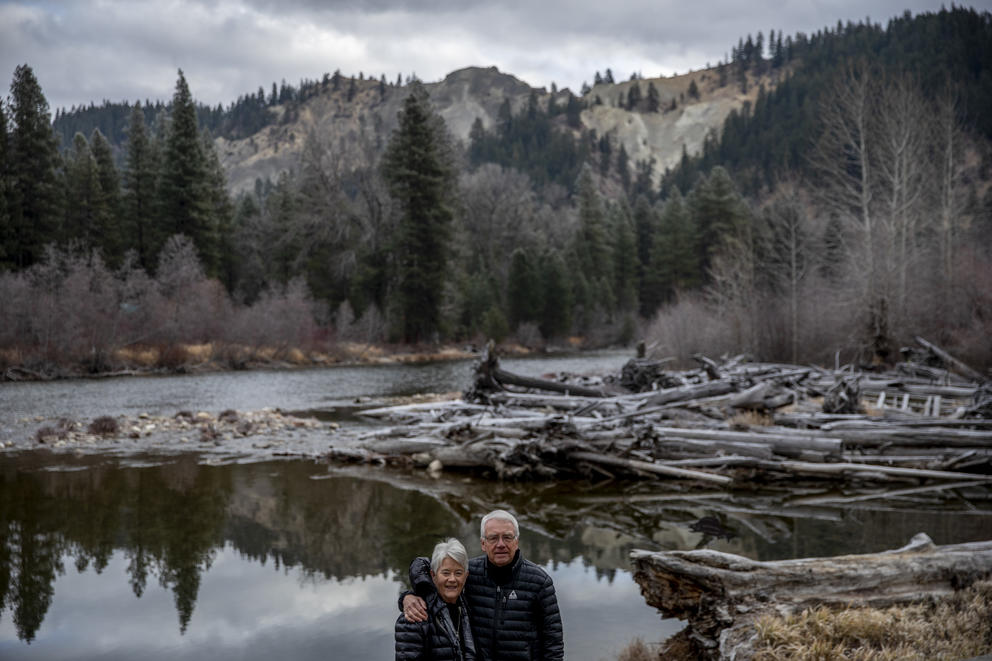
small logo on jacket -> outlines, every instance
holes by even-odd
[[[511,592],[508,597],[510,599],[517,599],[517,596],[515,590],[511,590]]]

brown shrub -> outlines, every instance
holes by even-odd
[[[53,426],[43,426],[36,431],[35,438],[37,442],[43,444],[58,439],[58,432]]]
[[[162,346],[158,350],[159,366],[171,370],[176,370],[186,365],[189,361],[189,357],[185,347],[178,344],[170,344]]]
[[[114,418],[110,416],[100,416],[92,421],[87,428],[88,433],[95,435],[106,436],[115,435],[119,432],[120,428],[118,421]]]

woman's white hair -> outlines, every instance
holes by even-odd
[[[442,563],[445,557],[449,557],[457,563],[464,569],[468,570],[468,561],[467,552],[463,544],[458,540],[454,538],[449,538],[435,545],[431,559],[431,571],[435,573],[439,570]]]
[[[510,513],[504,510],[494,510],[483,517],[480,526],[480,537],[484,538],[486,534],[485,529],[487,523],[491,520],[506,520],[513,524],[514,536],[519,537],[519,526],[516,518]]]

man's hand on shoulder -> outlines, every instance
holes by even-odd
[[[411,594],[407,594],[403,599],[403,614],[406,619],[411,622],[422,622],[427,620],[427,611],[425,602],[421,597]]]

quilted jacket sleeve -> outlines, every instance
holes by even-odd
[[[424,598],[436,588],[430,576],[430,563],[428,559],[423,557],[417,557],[411,564],[409,570],[409,579],[412,590],[400,592],[397,602],[398,608],[402,613],[403,609],[403,601],[406,596],[412,594]]]
[[[409,576],[410,584],[414,593],[423,598],[435,591],[436,587],[430,574],[430,561],[424,557],[417,557],[412,561],[409,571]]]
[[[397,620],[395,627],[395,661],[420,661],[428,658],[429,654],[427,643],[428,637],[426,629],[426,623],[417,623],[409,622],[401,615]]]
[[[541,637],[544,661],[564,660],[564,648],[562,623],[556,595],[552,580],[549,575],[538,593],[538,601],[540,606],[542,619],[542,633]]]

